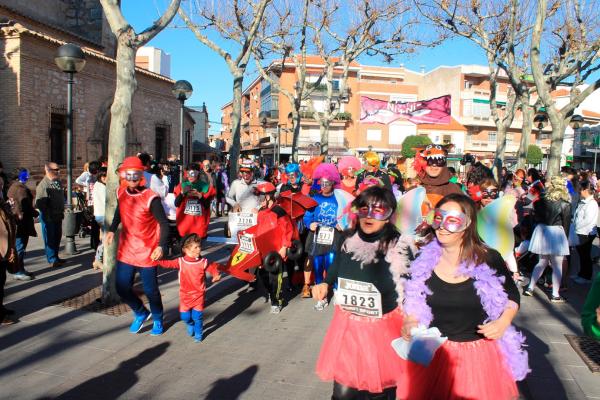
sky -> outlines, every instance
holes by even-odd
[[[162,49],[171,56],[171,78],[175,80],[185,79],[191,83],[194,89],[192,97],[185,104],[189,106],[200,106],[206,102],[211,123],[209,134],[218,134],[220,129],[221,107],[232,99],[232,79],[224,60],[214,52],[199,42],[190,30],[179,27],[184,23],[175,20],[169,27],[161,32],[146,45]],[[418,53],[410,56],[396,58],[392,64],[386,64],[376,59],[360,59],[359,62],[370,65],[404,66],[409,69],[419,71],[422,65],[427,72],[441,65],[478,64],[485,65],[485,57],[482,51],[466,39],[453,39],[436,48],[422,50]],[[138,33],[150,26],[159,16],[159,8],[164,9],[165,0],[122,0],[122,9],[124,16]],[[257,77],[256,73],[246,77],[244,81],[247,85]]]

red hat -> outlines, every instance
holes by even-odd
[[[137,170],[144,171],[145,167],[140,159],[136,156],[132,156],[125,158],[119,167],[119,171],[132,170]]]
[[[255,191],[259,193],[264,193],[266,194],[275,192],[276,190],[275,186],[272,183],[268,182],[262,182],[255,187]]]
[[[243,159],[239,167],[239,170],[242,171],[247,171],[252,172],[254,168],[254,165],[251,160],[247,159]]]

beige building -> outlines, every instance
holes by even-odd
[[[98,0],[88,0],[69,3],[58,0],[35,2],[0,0],[0,91],[3,101],[0,111],[0,159],[8,170],[17,167],[27,167],[35,174],[42,173],[44,162],[55,161],[62,165],[66,164],[66,125],[67,77],[55,64],[54,60],[58,47],[67,42],[75,43],[82,47],[86,57],[85,69],[75,75],[73,95],[74,127],[73,166],[79,170],[85,162],[107,155],[110,110],[115,88],[114,37],[109,29]],[[133,101],[133,109],[127,137],[127,155],[146,150],[158,159],[166,159],[169,153],[179,153],[179,102],[170,92],[175,81],[142,68],[136,68],[137,89]],[[193,119],[186,118],[185,132],[193,131]]]

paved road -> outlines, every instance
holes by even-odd
[[[64,308],[53,303],[101,284],[101,274],[91,269],[92,252],[88,250],[70,260],[66,266],[51,270],[45,262],[40,239],[31,242],[28,259],[29,269],[37,273],[37,279],[30,282],[7,281],[5,303],[21,316],[18,324],[0,329],[0,383],[2,398],[19,399],[59,398],[64,399],[293,399],[329,399],[331,384],[320,382],[313,372],[316,359],[332,310],[319,313],[312,309],[312,301],[293,297],[280,315],[272,315],[260,292],[249,292],[245,284],[228,277],[208,289],[205,316],[206,339],[199,345],[190,339],[178,319],[177,271],[162,270],[160,278],[166,313],[166,333],[160,337],[150,337],[148,327],[138,335],[128,334],[130,315],[116,317]],[[600,376],[592,375],[565,340],[564,333],[581,333],[578,315],[586,288],[574,284],[569,293],[569,304],[553,306],[541,290],[532,298],[525,298],[517,322],[528,337],[532,373],[520,387],[523,399],[600,399]],[[228,249],[219,245],[207,247],[208,258],[219,259],[228,256]],[[210,225],[216,236],[222,231],[218,223]],[[79,240],[80,248],[87,249],[86,240]]]

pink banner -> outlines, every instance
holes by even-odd
[[[451,95],[446,95],[437,98],[412,102],[396,102],[374,99],[365,96],[361,96],[361,112],[360,123],[377,123],[388,124],[399,119],[404,119],[416,124],[449,124],[451,121],[450,117],[451,113]]]

